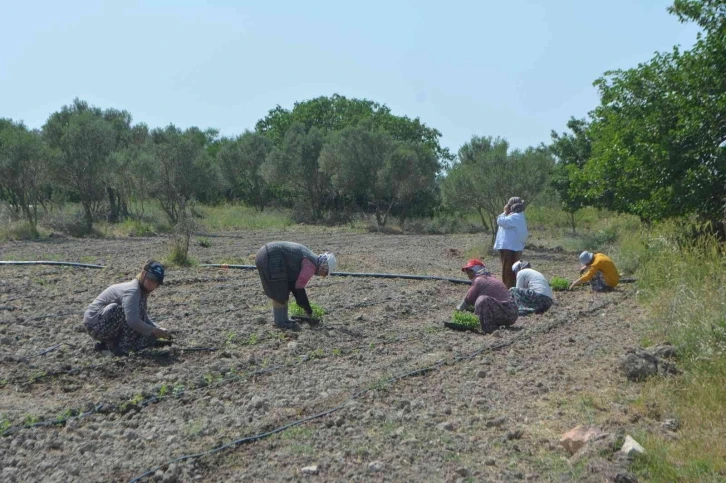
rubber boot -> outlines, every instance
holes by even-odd
[[[273,315],[275,326],[281,329],[288,330],[299,330],[299,325],[293,321],[289,320],[288,315],[288,306],[286,305],[283,307],[273,307]]]

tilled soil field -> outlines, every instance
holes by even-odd
[[[108,285],[131,279],[147,257],[164,258],[169,241],[161,237],[93,240],[55,238],[45,242],[0,244],[0,259],[81,261],[106,265],[104,270],[43,266],[0,266],[0,411],[4,435],[0,440],[2,481],[129,481],[142,475],[144,481],[471,481],[607,481],[607,461],[587,466],[573,464],[558,443],[559,435],[578,424],[597,422],[610,432],[629,428],[627,400],[638,390],[614,370],[618,359],[638,341],[633,326],[640,316],[631,285],[622,285],[614,293],[594,294],[587,288],[556,294],[556,303],[547,314],[521,317],[515,327],[489,335],[451,331],[443,327],[468,287],[443,281],[332,277],[313,279],[307,288],[311,300],[328,311],[321,326],[285,333],[273,328],[271,311],[255,271],[195,268],[167,270],[167,283],[149,298],[149,315],[161,325],[177,332],[175,347],[122,358],[95,352],[90,337],[79,330],[86,306]],[[464,278],[459,269],[471,247],[489,243],[482,235],[398,236],[298,229],[281,232],[246,232],[210,238],[211,247],[193,246],[193,256],[202,263],[226,261],[251,264],[250,258],[265,241],[292,240],[337,253],[340,271],[402,273]],[[528,247],[524,257],[547,276],[577,277],[577,254]],[[498,275],[498,260],[488,253],[483,258]],[[219,448],[211,454],[168,462]]]

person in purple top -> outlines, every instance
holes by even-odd
[[[510,292],[503,282],[492,276],[482,261],[477,259],[471,259],[462,268],[472,283],[463,301],[457,306],[457,310],[472,310],[478,316],[483,333],[491,333],[501,326],[509,326],[515,323],[518,317],[518,308]]]

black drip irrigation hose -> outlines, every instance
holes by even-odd
[[[69,266],[83,268],[103,269],[107,267],[101,265],[70,262],[46,261],[0,261],[0,265],[46,265],[65,266]]]
[[[329,276],[352,277],[377,278],[393,278],[417,280],[437,280],[470,285],[472,281],[463,279],[433,276],[383,273],[368,273],[346,272],[331,272]],[[199,267],[212,268],[232,269],[255,270],[258,268],[254,265],[215,264],[200,264]]]
[[[177,462],[213,455],[227,449],[236,447],[240,445],[258,441],[296,426],[327,416],[344,408],[349,401],[354,400],[376,388],[370,387],[352,394],[346,401],[330,409],[286,424],[266,432],[238,439],[203,452],[182,456],[169,461],[151,469],[128,482],[136,483],[154,474],[157,470]],[[469,354],[458,356],[450,360],[448,364],[455,364],[464,360],[469,360],[487,351],[494,351],[512,345],[520,340],[526,340],[539,333],[548,331],[571,320],[571,317],[562,317],[542,327],[536,328],[516,336],[509,340],[483,346]],[[448,362],[444,360],[440,360],[431,365],[391,377],[381,382],[382,385],[389,384],[411,377],[428,373],[441,367]],[[585,315],[602,309],[615,302],[611,300],[603,304],[579,311],[577,315]]]

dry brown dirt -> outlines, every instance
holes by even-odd
[[[194,268],[168,270],[167,283],[149,298],[149,314],[163,326],[178,332],[177,346],[218,348],[214,351],[166,351],[120,358],[93,352],[91,338],[78,330],[85,307],[108,285],[131,279],[147,257],[163,258],[168,251],[167,238],[95,239],[54,238],[43,242],[0,243],[0,259],[85,261],[108,266],[102,270],[41,266],[0,266],[0,410],[6,435],[0,439],[0,465],[4,481],[129,481],[159,466],[146,481],[551,481],[607,481],[608,471],[586,461],[570,461],[558,442],[559,435],[578,424],[596,423],[609,432],[627,431],[634,420],[627,407],[638,391],[616,372],[617,360],[639,340],[635,325],[641,316],[630,284],[610,294],[593,294],[586,288],[556,293],[556,303],[547,314],[521,317],[514,328],[485,335],[442,328],[468,287],[441,281],[330,277],[311,281],[307,294],[328,312],[321,326],[292,334],[273,329],[270,310],[255,271]],[[203,263],[233,260],[244,264],[266,240],[291,240],[337,254],[341,271],[399,273],[462,277],[459,268],[475,247],[488,245],[488,235],[421,236],[364,234],[335,230],[296,230],[244,232],[209,238],[211,247],[193,246],[193,256]],[[547,276],[577,277],[577,254],[529,247],[524,257]],[[210,455],[165,465],[169,461],[263,433],[342,405],[339,410],[257,441],[239,443]],[[88,411],[65,422],[26,428],[22,424],[60,420]],[[478,254],[499,273],[494,255]],[[430,369],[392,382],[390,378],[425,368]]]

